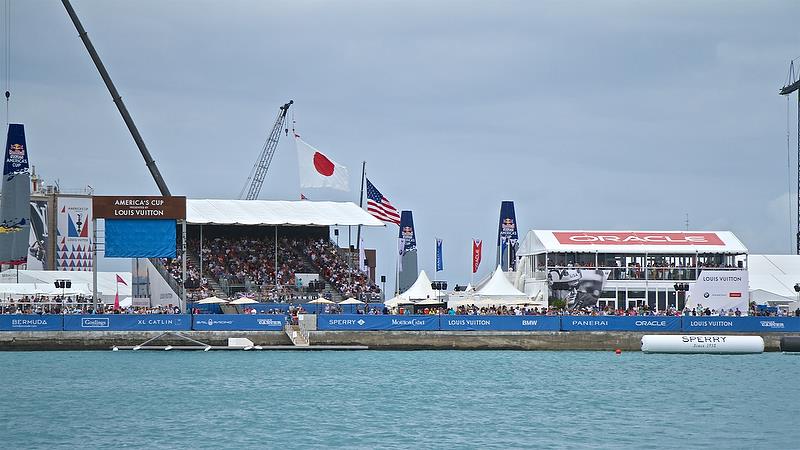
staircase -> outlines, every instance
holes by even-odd
[[[220,298],[227,298],[228,296],[224,289],[220,285],[216,279],[212,277],[210,273],[203,273],[200,263],[199,256],[193,253],[187,249],[187,262],[191,261],[194,266],[198,268],[201,268],[201,272],[206,279],[209,287],[212,291],[212,295],[216,296]]]
[[[305,347],[309,346],[309,341],[300,328],[300,326],[287,323],[285,326],[284,330],[292,342],[294,346],[301,347]]]

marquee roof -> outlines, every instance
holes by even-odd
[[[800,256],[796,255],[749,255],[747,263],[749,276],[749,285],[751,292],[751,299],[762,305],[761,299],[768,300],[774,300],[785,299],[791,301],[796,300],[798,294],[794,290],[794,285],[800,281]]]
[[[740,240],[730,231],[638,231],[530,230],[523,241],[517,254],[521,256],[555,252],[572,253],[616,253],[639,254],[649,253],[658,254],[685,254],[708,253],[746,254],[748,250]]]
[[[26,270],[7,269],[0,274],[0,284],[16,284],[17,278],[21,284],[36,284],[37,289],[42,286],[54,287],[55,280],[71,280],[73,293],[87,293],[91,294],[91,287],[93,283],[93,273],[89,271],[60,271]],[[120,297],[131,295],[131,272],[98,272],[98,292],[105,295],[114,295],[118,287]],[[121,283],[117,284],[116,279],[117,275],[121,277],[127,285]],[[13,288],[3,287],[6,291]],[[56,294],[62,289],[55,289]]]
[[[514,298],[526,297],[526,295],[515,287],[512,284],[507,278],[501,267],[497,265],[497,268],[489,281],[477,291],[478,295],[485,296],[509,297]]]
[[[333,226],[361,225],[366,226],[385,226],[382,222],[372,216],[352,202],[308,201],[227,200],[213,199],[187,199],[187,224],[248,225]]]

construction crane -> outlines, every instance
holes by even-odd
[[[800,256],[800,94],[798,94],[798,126],[797,130],[798,140],[798,149],[797,147],[798,160],[797,185],[798,189],[797,206],[798,206],[797,215],[796,244],[796,253]],[[782,95],[787,96],[800,89],[800,81],[794,67],[794,59],[790,64],[788,77],[785,85],[780,89],[779,94]],[[788,144],[788,133],[787,135],[787,146]]]
[[[294,102],[291,100],[279,108],[279,112],[273,127],[263,147],[259,157],[256,161],[239,196],[239,199],[254,200],[258,198],[266,175],[276,150],[280,135],[283,130],[287,112],[289,108]],[[246,196],[243,195],[246,191]]]

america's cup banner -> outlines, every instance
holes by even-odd
[[[401,244],[400,255],[401,260],[399,265],[398,282],[398,288],[399,292],[403,292],[412,286],[418,275],[418,268],[416,239],[413,220],[413,216],[411,211],[401,211],[401,217],[399,229],[399,243]]]
[[[552,232],[559,243],[565,245],[688,245],[695,246],[699,245],[720,246],[726,245],[717,233],[709,232],[560,232]]]
[[[2,193],[0,200],[0,263],[14,265],[26,264],[27,260],[30,226],[30,179],[28,153],[25,137],[24,126],[20,124],[9,124],[4,157],[4,165],[0,189]]]

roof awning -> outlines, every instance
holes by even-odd
[[[309,201],[226,200],[210,199],[187,199],[187,224],[241,225],[317,226],[383,226],[385,224],[351,202]]]

